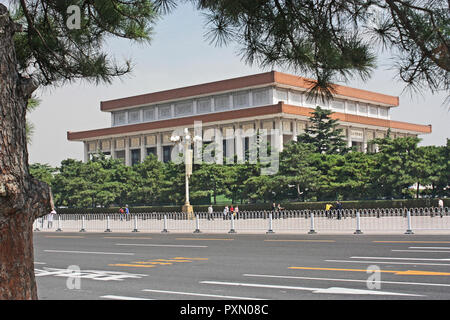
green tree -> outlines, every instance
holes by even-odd
[[[423,0],[404,1],[400,0],[312,0],[280,1],[228,0],[208,1],[192,0],[198,7],[206,11],[207,38],[216,45],[222,45],[234,42],[240,46],[243,59],[250,64],[257,64],[262,67],[280,66],[312,77],[311,86],[314,92],[331,96],[335,91],[332,82],[345,81],[355,77],[367,80],[375,66],[375,58],[382,51],[386,52],[393,64],[391,68],[396,70],[398,76],[406,85],[416,89],[449,92],[450,50],[450,5],[448,1]]]
[[[194,167],[196,167],[193,173],[191,181],[192,181],[192,197],[203,197],[207,196],[209,199],[213,198],[214,204],[217,204],[217,196],[225,192],[225,183],[226,175],[225,177],[227,171],[223,165],[212,163],[203,163]]]
[[[408,188],[417,182],[416,176],[417,172],[415,166],[417,162],[417,149],[420,139],[415,137],[411,137],[391,139],[390,136],[382,139],[375,139],[374,143],[379,146],[379,152],[375,154],[378,165],[376,171],[377,178],[376,183],[378,183],[381,194],[385,197],[398,198],[409,197]]]
[[[35,163],[30,165],[30,174],[36,179],[40,181],[42,181],[50,185],[52,184],[54,177],[55,172],[56,174],[56,168],[51,167],[49,164],[45,164]]]
[[[320,174],[319,170],[313,165],[313,158],[316,147],[311,144],[306,144],[301,142],[292,141],[286,145],[280,156],[280,170],[278,176],[285,178],[281,180],[284,190],[292,190],[291,185],[295,191],[292,196],[299,199],[302,198],[304,202],[308,195],[315,191],[317,180]]]
[[[373,197],[373,169],[376,165],[375,160],[372,155],[361,152],[351,152],[337,157],[336,161],[327,173],[333,178],[330,184],[332,191],[335,195],[336,199],[340,200],[359,199]]]
[[[302,143],[310,144],[315,147],[315,152],[330,154],[342,154],[348,151],[345,140],[344,140],[342,135],[343,129],[338,128],[338,120],[330,117],[334,113],[330,110],[323,109],[317,106],[309,118],[310,125],[308,127],[305,132],[298,136],[298,141]]]
[[[139,204],[154,204],[158,202],[162,191],[161,188],[161,181],[165,181],[164,172],[164,164],[153,155],[149,155],[143,162],[133,166],[133,171],[137,174],[133,176],[135,180],[131,182],[130,203]]]

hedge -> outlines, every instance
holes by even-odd
[[[438,199],[407,199],[385,200],[375,200],[341,201],[342,205],[344,209],[386,208],[409,208],[432,207],[437,207]],[[297,202],[281,203],[281,207],[287,210],[319,210],[324,209],[327,203],[336,204],[336,201],[323,201],[319,202]],[[118,213],[120,207],[111,207],[107,208],[57,208],[58,214],[95,213]],[[137,207],[129,207],[131,213],[169,212],[181,212],[181,206],[141,206]],[[239,211],[254,211],[271,210],[271,203],[259,203],[255,204],[238,204]],[[206,212],[209,205],[194,205],[194,211],[201,212]],[[213,205],[214,211],[222,212],[225,205]],[[443,199],[446,207],[450,206],[450,199]]]

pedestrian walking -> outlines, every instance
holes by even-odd
[[[339,201],[337,201],[336,205],[337,219],[340,220],[341,220],[342,214],[342,203]]]
[[[125,210],[125,212],[126,220],[129,221],[130,213],[128,206],[129,205],[126,205]]]
[[[229,210],[228,206],[225,206],[224,210],[223,211],[223,220],[226,220],[227,218],[227,217]]]
[[[444,203],[442,199],[438,199],[438,206],[441,219],[443,217]]]
[[[327,203],[325,207],[326,215],[329,218],[331,218],[331,209],[333,206],[329,203]]]
[[[239,209],[237,205],[236,206],[234,209],[234,212],[237,219],[239,219],[238,213],[239,215]]]
[[[208,220],[214,220],[213,213],[213,208],[211,204],[208,208]]]
[[[279,218],[281,218],[282,212],[283,209],[284,211],[284,208],[282,208],[280,202],[277,206],[277,209]]]
[[[51,229],[53,226],[53,216],[57,213],[55,209],[53,207],[52,210],[47,216],[48,225],[48,229]]]
[[[275,202],[273,202],[272,207],[272,213],[274,220],[276,217],[277,207]]]
[[[234,215],[234,208],[232,204],[229,211],[230,211],[230,219],[232,215],[233,217]]]
[[[119,209],[119,215],[120,221],[123,221],[124,216],[124,212],[125,212],[123,208],[121,206]]]

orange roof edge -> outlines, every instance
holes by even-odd
[[[399,106],[399,97],[379,93],[335,84],[334,87],[336,91],[336,94],[348,97],[371,101],[385,104],[393,106]],[[282,84],[301,87],[307,89],[311,89],[311,82],[315,82],[315,80],[306,78],[299,76],[284,73],[275,71],[275,82]]]
[[[277,83],[301,88],[309,90],[311,87],[310,81],[314,82],[315,80],[276,71],[267,72],[222,80],[206,83],[161,91],[121,98],[103,101],[99,102],[101,111],[111,111],[120,108],[128,107],[161,102],[177,99],[187,98],[198,95],[219,93],[219,92],[266,84]],[[399,97],[349,87],[341,85],[335,85],[336,94],[347,97],[359,99],[395,106],[399,106]]]

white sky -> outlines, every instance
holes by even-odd
[[[237,54],[235,47],[217,48],[208,44],[203,35],[205,31],[202,17],[189,4],[179,8],[170,15],[165,17],[157,24],[151,45],[133,45],[123,40],[112,40],[105,49],[119,61],[124,58],[131,58],[135,66],[132,74],[116,80],[110,85],[96,85],[80,82],[58,88],[45,88],[37,92],[41,105],[27,117],[36,127],[29,150],[29,163],[47,163],[53,166],[59,166],[61,161],[68,158],[83,160],[83,144],[79,142],[71,142],[67,140],[67,131],[78,131],[110,127],[110,113],[100,111],[100,102],[102,101],[175,88],[269,71],[245,65]],[[345,85],[400,97],[400,106],[391,110],[391,119],[420,124],[431,124],[433,131],[430,135],[422,135],[422,145],[444,145],[450,136],[450,109],[444,105],[445,94],[436,95],[426,92],[421,96],[410,96],[409,92],[403,93],[404,84],[394,80],[394,74],[379,62],[379,67],[368,82],[354,81]],[[289,73],[289,70],[278,70]]]

